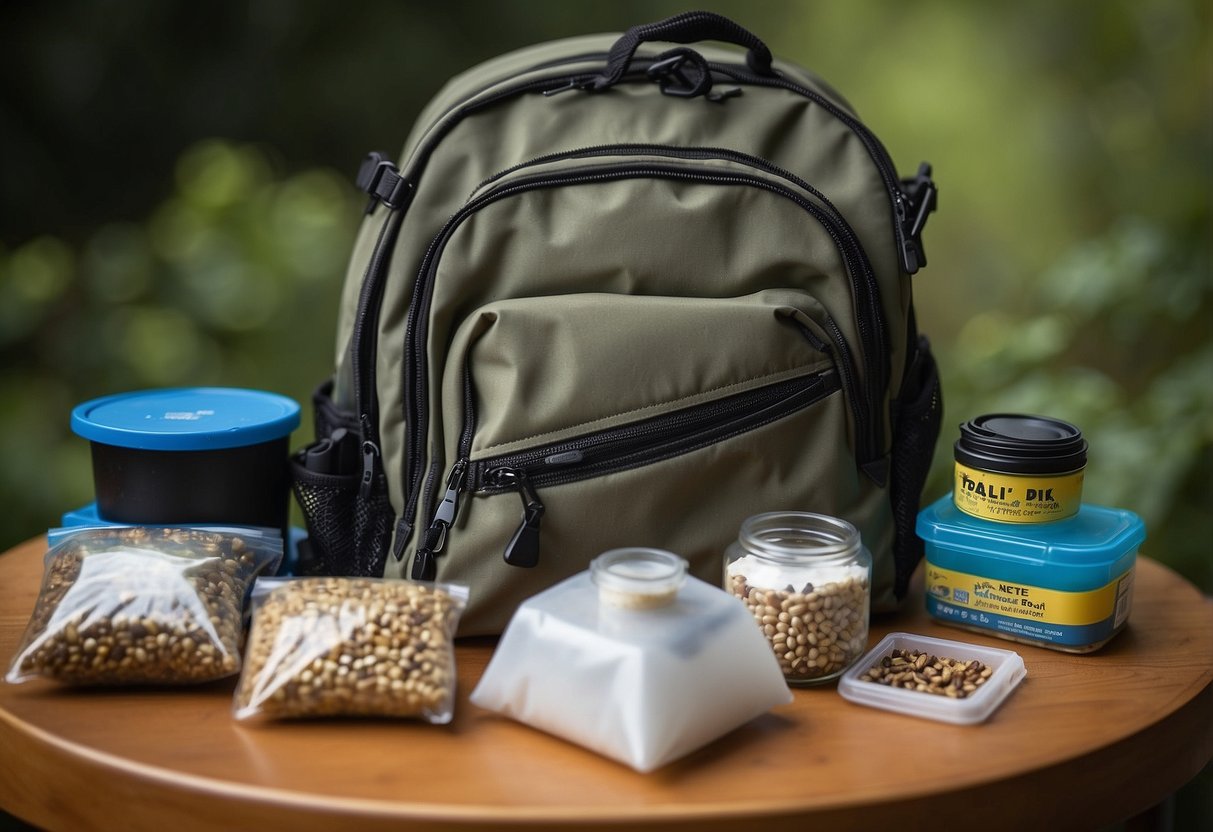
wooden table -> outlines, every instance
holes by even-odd
[[[76,691],[41,682],[0,686],[0,808],[49,829],[195,830],[480,829],[660,827],[702,831],[719,828],[909,829],[959,823],[968,830],[1098,828],[1146,810],[1194,776],[1213,754],[1213,604],[1174,572],[1144,557],[1139,561],[1135,602],[1128,629],[1097,654],[1074,656],[935,626],[923,613],[920,589],[900,616],[873,622],[872,643],[894,629],[1018,650],[1030,675],[984,725],[960,727],[865,708],[842,700],[833,686],[796,691],[795,700],[683,760],[647,776],[472,706],[467,700],[492,650],[487,642],[459,647],[459,699],[455,721],[447,726],[385,721],[330,721],[245,727],[229,716],[233,681],[180,690]],[[0,664],[7,668],[34,603],[44,545],[39,538],[0,555]]]

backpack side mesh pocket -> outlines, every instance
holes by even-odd
[[[332,381],[318,387],[314,395],[316,441],[295,454],[291,460],[292,487],[302,511],[308,532],[308,555],[301,558],[300,571],[307,574],[377,577],[382,575],[385,557],[392,530],[394,516],[387,495],[387,486],[383,471],[378,472],[374,485],[365,496],[361,487],[362,480],[356,418],[338,407],[331,398]]]

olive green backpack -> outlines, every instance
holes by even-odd
[[[900,179],[884,147],[832,87],[795,65],[775,60],[759,38],[718,14],[689,12],[618,35],[578,37],[523,49],[480,65],[450,81],[421,114],[396,164],[373,153],[358,176],[370,199],[348,273],[340,310],[336,372],[316,393],[316,442],[294,457],[295,486],[309,530],[312,572],[460,582],[472,589],[460,634],[499,633],[522,599],[585,568],[603,550],[630,545],[666,548],[686,557],[698,578],[719,583],[723,552],[746,517],[769,510],[803,510],[843,517],[856,525],[874,557],[873,608],[894,608],[921,553],[913,522],[938,431],[941,403],[934,362],[913,321],[910,276],[925,264],[920,235],[937,193],[925,164],[912,179]],[[745,51],[701,45],[704,40],[732,43]]]

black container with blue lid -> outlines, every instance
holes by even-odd
[[[235,524],[287,529],[289,508],[289,435],[300,423],[300,406],[292,399],[269,392],[230,388],[183,388],[140,391],[104,397],[80,404],[72,411],[71,429],[91,443],[98,516],[106,521],[137,524]]]

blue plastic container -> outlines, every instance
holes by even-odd
[[[1130,615],[1136,554],[1147,533],[1139,516],[1127,510],[1083,504],[1075,516],[1054,522],[1029,525],[1001,523],[974,517],[957,509],[950,493],[919,512],[916,531],[925,543],[927,612],[943,623],[1020,642],[1070,652],[1084,653],[1098,649],[1124,627]]]
[[[289,435],[300,423],[300,406],[292,399],[268,392],[227,388],[187,388],[139,391],[100,398],[77,406],[70,417],[73,431],[91,442],[98,518],[109,522],[139,524],[231,524],[279,528],[286,532],[289,504]]]

